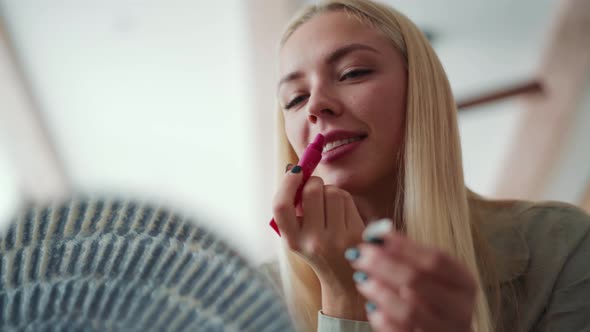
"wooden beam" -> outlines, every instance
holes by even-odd
[[[18,173],[18,182],[24,195],[29,198],[38,199],[54,198],[68,194],[71,188],[71,183],[63,163],[59,156],[38,105],[15,51],[7,28],[0,15],[0,100],[2,104],[0,111],[0,127],[3,132],[3,143],[10,156],[11,161]]]
[[[258,186],[251,189],[259,191],[255,196],[260,198],[256,203],[256,211],[260,212],[256,218],[263,221],[271,218],[271,204],[276,185],[276,166],[275,150],[271,148],[276,140],[276,99],[275,95],[277,78],[279,41],[283,30],[291,17],[305,2],[304,0],[249,0],[246,12],[247,17],[249,54],[247,67],[249,71],[247,77],[256,78],[248,82],[251,89],[248,94],[252,97],[250,106],[251,116],[251,126],[254,130],[256,150],[256,165],[251,165]],[[261,261],[269,260],[276,252],[276,244],[270,241],[279,239],[272,232],[271,228],[265,226],[268,236],[269,242],[264,244],[267,249],[268,257],[255,257]]]
[[[590,181],[588,181],[586,192],[581,202],[581,206],[586,212],[590,213]]]
[[[533,80],[518,84],[516,84],[493,91],[486,92],[476,96],[466,98],[457,102],[457,106],[460,111],[464,111],[470,108],[504,100],[509,98],[531,94],[543,94],[543,86],[541,80]]]
[[[584,93],[590,71],[590,48],[587,31],[590,31],[590,3],[585,0],[564,0],[560,2],[559,11],[549,35],[549,42],[543,55],[538,75],[543,84],[544,94],[526,95],[520,99],[525,110],[520,120],[515,137],[498,178],[495,196],[529,199],[560,199],[560,197],[545,197],[550,185],[560,172],[559,166],[563,151],[567,150],[572,131],[576,124],[576,117],[581,111]]]

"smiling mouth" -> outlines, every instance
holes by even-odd
[[[324,145],[322,153],[325,153],[333,150],[339,147],[355,142],[363,140],[367,136],[365,135],[360,135],[362,136],[353,137],[330,142]]]

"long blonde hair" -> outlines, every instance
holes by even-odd
[[[485,277],[478,267],[478,253],[474,245],[481,240],[471,222],[468,200],[468,192],[464,183],[456,107],[447,77],[437,56],[422,32],[405,16],[392,8],[367,0],[327,0],[307,7],[288,25],[281,42],[281,48],[295,30],[312,18],[325,12],[339,10],[351,15],[385,35],[405,58],[408,72],[407,106],[400,172],[401,179],[396,189],[398,199],[392,203],[393,216],[401,216],[406,235],[419,243],[443,250],[462,262],[476,278],[479,288],[472,326],[475,332],[488,332],[493,330],[490,308],[482,281]],[[319,282],[313,270],[298,256],[283,245],[279,259],[283,286],[292,313],[301,330],[314,331],[317,326],[317,314],[321,307],[321,291]],[[297,157],[285,136],[283,112],[278,112],[279,168],[288,163],[296,163]]]

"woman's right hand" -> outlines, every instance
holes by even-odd
[[[274,197],[273,206],[274,217],[284,239],[290,249],[304,259],[315,272],[322,286],[322,310],[324,314],[341,318],[358,319],[366,317],[363,306],[364,301],[355,288],[352,276],[354,271],[344,256],[345,250],[362,242],[362,233],[365,227],[364,223],[359,214],[351,195],[347,192],[334,186],[324,184],[320,177],[311,177],[304,186],[302,190],[301,209],[294,207],[294,200],[303,178],[300,166],[296,166],[286,173]],[[353,312],[346,312],[350,306],[355,307]]]

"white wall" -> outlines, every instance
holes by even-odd
[[[47,2],[32,0],[0,0],[0,5],[36,95],[69,175],[80,190],[136,193],[140,195],[161,198],[196,214],[250,257],[259,261],[271,256],[266,240],[271,234],[266,224],[270,215],[270,201],[267,210],[261,211],[261,192],[268,194],[268,190],[252,190],[264,182],[252,167],[260,167],[260,160],[254,160],[256,136],[252,131],[255,111],[252,93],[256,73],[248,66],[259,60],[248,59],[254,52],[249,50],[245,0],[206,1],[173,0],[167,1],[104,0],[100,1],[63,0]],[[435,46],[457,96],[465,96],[531,77],[536,69],[553,8],[549,0],[514,3],[508,0],[477,4],[467,0],[445,2],[424,0],[392,3],[418,23],[439,33]],[[476,191],[490,195],[521,110],[513,100],[459,114],[467,185]],[[0,185],[8,183],[5,188],[16,188],[14,175],[0,155]],[[14,196],[12,189],[2,189],[0,199],[7,203]]]
[[[436,32],[434,46],[446,71],[457,100],[529,80],[535,77],[546,41],[544,36],[549,28],[548,23],[552,17],[553,5],[548,1],[539,2],[532,6],[530,2],[517,4],[503,0],[498,2],[478,3],[467,1],[438,2],[432,1],[419,1],[398,3],[394,4],[421,26],[432,29]],[[517,100],[513,99],[484,106],[475,107],[459,113],[459,121],[463,154],[465,178],[467,185],[475,191],[485,195],[495,197],[496,183],[523,110]],[[465,12],[460,18],[450,13]],[[524,11],[529,12],[527,16],[520,15]]]
[[[582,98],[566,131],[566,141],[565,148],[560,152],[559,161],[552,172],[551,177],[546,189],[543,199],[554,200],[560,200],[575,204],[581,203],[590,183],[590,74],[587,79]]]
[[[458,100],[470,96],[527,80],[534,77],[539,56],[538,47],[529,43],[513,44],[509,42],[492,44],[481,41],[468,40],[457,37],[436,44],[436,50],[447,73],[453,90]],[[488,105],[471,108],[459,113],[459,121],[466,183],[471,189],[484,195],[493,196],[499,174],[513,137],[523,110],[517,100],[513,99]]]
[[[4,227],[8,222],[17,206],[20,195],[20,190],[16,175],[13,166],[7,158],[8,153],[3,148],[0,144],[0,231],[4,230]]]
[[[244,84],[253,79],[245,76],[245,20],[242,0],[208,1],[67,1],[3,0],[2,6],[19,54],[33,84],[33,88],[68,172],[81,191],[134,192],[140,195],[163,199],[194,213],[251,257],[261,253],[263,245],[251,238],[267,231],[266,220],[258,220],[251,188],[257,183],[253,175],[251,116]]]

